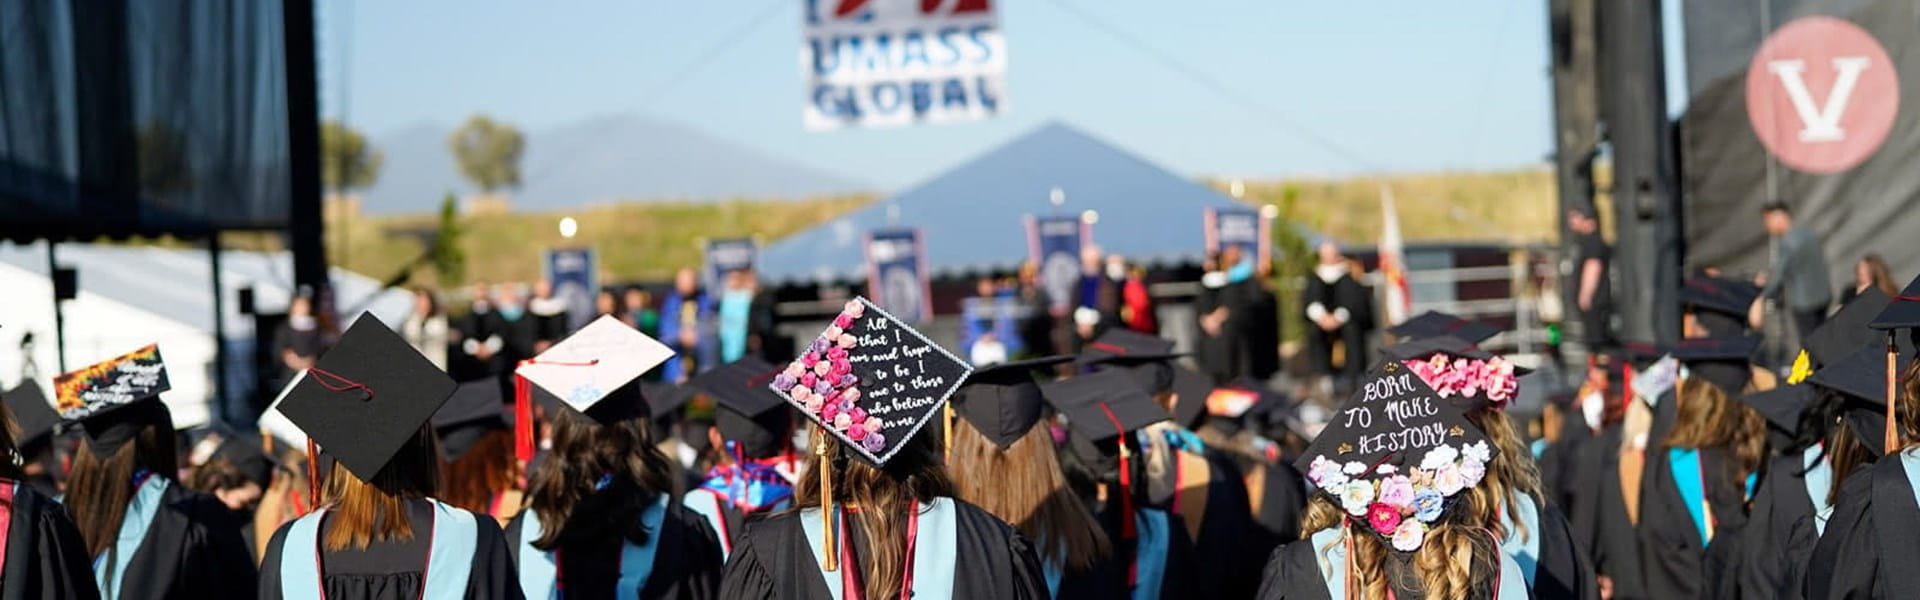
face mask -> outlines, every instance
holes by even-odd
[[[1105,271],[1108,278],[1114,280],[1120,280],[1126,278],[1126,268],[1122,265],[1113,265],[1111,264],[1106,267]]]
[[[1597,394],[1587,396],[1583,401],[1581,407],[1582,415],[1589,428],[1596,430],[1600,428],[1605,409],[1605,398]]]
[[[501,306],[499,310],[501,317],[509,321],[515,321],[521,318],[524,314],[524,307],[516,305]]]

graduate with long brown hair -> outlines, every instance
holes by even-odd
[[[1034,371],[1069,361],[1072,357],[1051,357],[996,365],[975,371],[954,397],[955,412],[948,463],[958,489],[957,497],[984,509],[1012,525],[1037,548],[1052,598],[1117,598],[1127,595],[1126,563],[1116,560],[1111,541],[1088,508],[1068,489],[1058,461],[1040,387],[1034,383]]]
[[[7,397],[6,410],[0,414],[0,450],[7,454],[0,462],[0,520],[6,524],[0,531],[0,598],[32,599],[98,598],[99,593],[81,535],[71,519],[55,500],[31,486],[20,464],[28,458],[15,442],[14,432],[22,429],[14,414],[28,410],[37,410],[37,417],[57,419],[36,384],[29,379]],[[25,387],[30,394],[18,394]]]
[[[519,513],[526,498],[519,477],[521,470],[516,463],[511,416],[498,381],[490,378],[460,383],[449,400],[430,420],[440,441],[443,475],[442,500],[452,506],[488,515],[503,525]]]
[[[56,397],[63,419],[79,423],[84,435],[73,465],[64,502],[95,565],[95,578],[102,598],[247,598],[253,596],[255,564],[230,510],[214,497],[192,491],[177,482],[176,438],[169,410],[157,395],[169,388],[165,365],[155,344],[55,379]]]
[[[855,299],[816,340],[827,340],[830,347],[820,353],[816,343],[796,362],[829,383],[824,389],[801,387],[795,377],[776,377],[772,385],[810,418],[814,457],[799,482],[794,510],[749,523],[733,553],[721,590],[722,598],[915,598],[922,600],[957,598],[1041,599],[1049,595],[1033,546],[1012,528],[984,510],[955,498],[954,486],[942,462],[936,432],[923,429],[969,372],[965,364],[862,299]]]
[[[456,386],[445,374],[372,315],[361,316],[289,393],[278,409],[310,436],[312,474],[322,481],[315,511],[285,524],[273,536],[264,555],[258,592],[261,598],[329,598],[340,600],[463,597],[471,599],[520,598],[520,588],[512,583],[513,565],[498,525],[488,516],[448,505],[434,498],[440,484],[440,454],[430,418],[447,400]]]
[[[522,370],[531,382],[566,400],[547,408],[552,430],[552,448],[531,476],[529,507],[505,528],[518,568],[518,585],[528,598],[584,597],[589,598],[711,598],[718,589],[724,560],[719,541],[699,515],[682,509],[673,499],[670,462],[650,438],[649,406],[638,377],[672,356],[665,346],[606,314],[536,358],[533,369]]]

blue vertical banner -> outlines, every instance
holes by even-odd
[[[1271,220],[1262,215],[1259,210],[1249,207],[1230,207],[1226,208],[1207,208],[1204,216],[1205,236],[1208,254],[1218,253],[1230,246],[1240,248],[1242,256],[1254,257],[1260,264],[1271,264],[1271,238],[1270,234]]]
[[[918,228],[890,228],[872,230],[867,234],[864,247],[869,276],[867,297],[900,320],[912,323],[925,322],[933,317],[929,282],[922,234]]]
[[[1038,279],[1049,300],[1051,309],[1057,314],[1064,314],[1074,306],[1077,287],[1083,274],[1080,259],[1082,248],[1092,243],[1092,226],[1077,216],[1027,216],[1026,221],[1029,244],[1029,260],[1036,266]]]
[[[724,276],[729,272],[756,267],[758,247],[756,240],[749,238],[709,239],[705,244],[706,286],[708,290],[721,290],[725,283]]]
[[[556,298],[564,302],[568,312],[569,330],[579,329],[595,317],[595,300],[598,289],[597,276],[597,259],[594,250],[583,248],[560,248],[547,250],[545,265],[546,277],[551,284]]]

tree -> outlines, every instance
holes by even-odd
[[[490,194],[503,188],[517,187],[520,183],[520,163],[525,145],[521,132],[512,125],[495,121],[485,115],[475,115],[467,120],[452,136],[449,143],[461,175],[473,183],[485,193]]]
[[[1291,184],[1284,186],[1277,207],[1278,213],[1271,229],[1274,254],[1278,257],[1273,272],[1276,289],[1285,290],[1278,294],[1277,305],[1280,312],[1279,321],[1282,327],[1282,340],[1295,341],[1304,339],[1306,322],[1297,316],[1305,313],[1300,299],[1299,283],[1312,272],[1317,259],[1306,229],[1312,224],[1304,222],[1298,206],[1300,190]]]
[[[327,121],[321,127],[322,161],[322,176],[324,185],[335,193],[369,187],[378,177],[384,158],[383,153],[369,144],[363,134],[337,121]]]
[[[461,244],[462,231],[457,198],[450,190],[444,197],[440,210],[438,230],[433,242],[430,255],[441,286],[446,287],[458,285],[464,281],[465,256]]]

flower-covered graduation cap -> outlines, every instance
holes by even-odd
[[[768,385],[836,439],[876,465],[885,463],[935,414],[972,371],[972,367],[862,297],[847,302],[842,312]]]
[[[1441,397],[1410,368],[1391,361],[1369,373],[1360,387],[1345,401],[1296,464],[1318,488],[1346,511],[1350,525],[1385,537],[1397,551],[1411,552],[1424,544],[1427,533],[1460,495],[1481,482],[1497,450],[1466,417],[1463,409]]]

